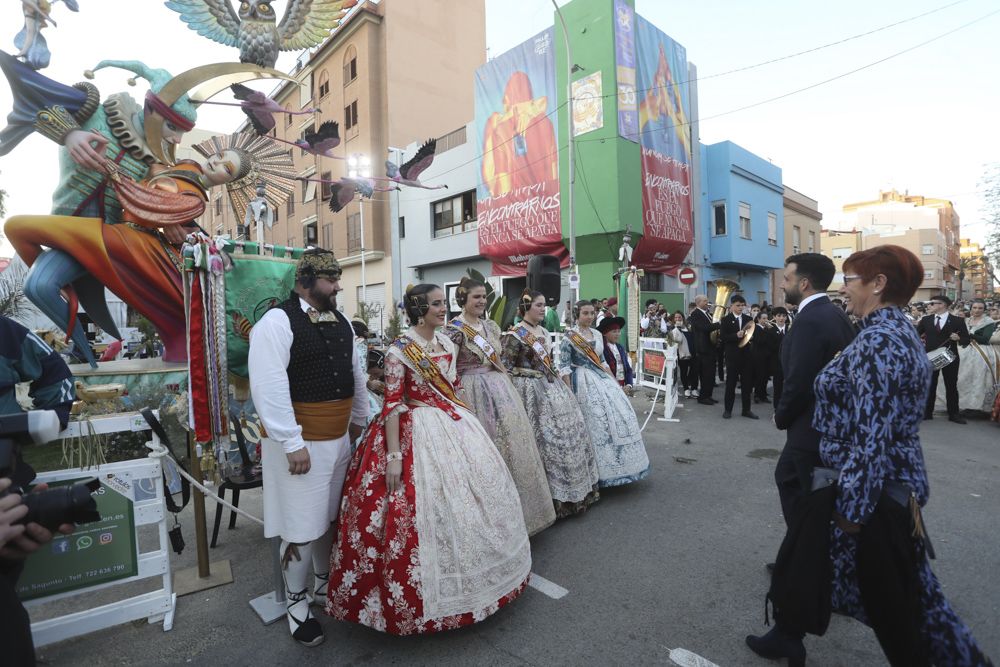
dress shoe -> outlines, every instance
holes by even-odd
[[[730,419],[732,416],[732,412],[728,410],[725,410],[723,414],[723,418],[726,419]]]
[[[947,418],[951,422],[959,424],[967,424],[967,420],[957,415],[952,415]]]
[[[759,417],[751,411],[746,411],[742,413],[743,417],[755,420],[759,420]]]
[[[719,402],[719,400],[713,398],[709,398],[710,401],[714,404],[718,404]]]
[[[802,640],[802,635],[793,634],[776,626],[763,636],[746,636],[746,645],[760,657],[771,659],[787,658],[789,667],[805,667],[806,650]]]
[[[700,404],[705,405],[714,405],[715,403],[716,402],[712,399],[708,398],[700,398],[696,401]]]

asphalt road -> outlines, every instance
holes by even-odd
[[[670,649],[684,648],[720,666],[777,664],[757,658],[743,644],[745,634],[764,632],[764,596],[768,582],[763,563],[773,559],[784,530],[771,472],[784,438],[771,426],[769,406],[755,406],[761,420],[721,419],[722,408],[702,406],[689,399],[676,413],[680,423],[650,422],[645,438],[653,469],[643,482],[604,492],[602,500],[583,516],[562,521],[533,539],[533,572],[569,592],[558,600],[533,588],[489,620],[466,629],[436,635],[398,638],[323,617],[326,643],[310,650],[291,641],[284,621],[263,627],[247,601],[271,589],[270,558],[260,528],[241,519],[235,531],[223,530],[212,558],[231,560],[235,583],[179,598],[172,632],[139,621],[39,649],[40,659],[48,665],[188,664],[485,665],[671,665]],[[950,600],[990,656],[1000,657],[1000,425],[979,421],[960,426],[940,419],[924,423],[921,433],[933,494],[924,516],[939,557],[934,567]],[[885,665],[872,631],[853,620],[835,616],[825,637],[807,637],[810,665]],[[188,547],[172,564],[176,570],[196,562],[190,508],[181,516]],[[260,516],[260,492],[245,493],[240,506]],[[649,401],[633,400],[641,415]],[[103,595],[94,595],[89,603],[105,602]]]

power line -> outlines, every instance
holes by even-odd
[[[634,90],[636,94],[707,80],[754,69],[809,54],[871,35],[927,16],[943,10],[968,1],[969,0],[956,0],[956,1],[917,15],[861,33],[801,51],[757,63],[720,72],[668,84]],[[617,97],[618,91],[601,95],[600,98]]]
[[[798,94],[838,80],[878,65],[939,40],[961,30],[983,21],[1000,12],[1000,8],[978,18],[929,39],[885,57],[862,66],[801,88],[776,96],[716,114],[702,117],[694,121],[686,121],[682,123],[675,123],[665,128],[655,128],[634,134],[628,137],[636,137],[653,132],[661,131],[721,117],[760,106]],[[592,139],[578,139],[577,142],[606,141],[608,138],[594,138]]]

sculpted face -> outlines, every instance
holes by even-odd
[[[207,159],[204,168],[204,175],[206,180],[211,185],[219,185],[230,182],[234,179],[237,173],[241,170],[242,164],[242,158],[237,152],[231,149],[227,149],[220,153],[214,154]]]
[[[184,132],[169,121],[165,120],[163,122],[162,139],[165,144],[179,144]]]

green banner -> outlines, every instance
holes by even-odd
[[[78,526],[75,532],[69,536],[58,534],[55,539],[30,556],[18,581],[17,592],[21,600],[31,600],[138,575],[137,548],[134,519],[133,501],[121,493],[126,493],[140,499],[154,497],[140,484],[151,480],[138,480],[135,485],[110,480],[113,484],[103,486],[94,494],[102,521]],[[50,483],[50,488],[76,483],[88,477]],[[115,486],[121,487],[121,492],[115,490]]]
[[[271,308],[287,298],[293,288],[296,261],[292,259],[279,259],[274,257],[233,253],[233,268],[226,273],[225,300],[227,326],[228,368],[231,373],[246,378],[248,374],[247,362],[249,349],[249,336],[252,326]]]

